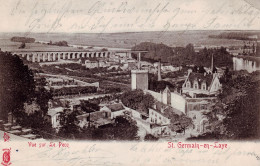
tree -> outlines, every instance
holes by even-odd
[[[186,55],[191,58],[195,53],[193,44],[189,43],[186,47]]]
[[[50,99],[51,101],[52,97],[53,97],[51,92],[47,90],[46,90],[44,86],[47,84],[45,82],[45,84],[38,86],[36,91],[35,92],[35,96],[34,94],[36,102],[39,106],[41,110],[42,115],[45,116],[47,115],[48,109],[48,103]]]
[[[145,141],[157,141],[158,139],[158,138],[150,134],[146,134],[144,138]]]
[[[25,42],[22,42],[20,46],[19,45],[19,49],[22,49],[26,47]]]
[[[260,96],[260,78],[259,80],[260,72],[255,72],[250,74],[243,72],[235,72],[230,80],[223,83],[223,89],[222,93],[218,97],[218,101],[213,108],[213,111],[209,112],[207,115],[210,120],[210,124],[212,127],[215,134],[218,133],[220,139],[255,139],[259,138],[260,134],[259,116],[260,108],[260,104],[259,100]]]
[[[170,119],[171,124],[170,122],[169,128],[171,129],[171,130],[179,133],[184,132],[185,135],[185,130],[190,126],[192,125],[192,121],[191,118],[190,118],[183,114],[179,115],[175,113],[171,109],[167,109],[163,112],[165,112],[165,114],[167,114]]]
[[[59,130],[58,135],[64,138],[74,139],[76,138],[80,131],[80,129],[78,125],[79,122],[76,116],[79,115],[78,111],[73,111],[69,109],[64,109],[64,111],[60,113],[60,124],[61,126]]]
[[[0,52],[0,97],[1,95],[0,104],[0,117],[5,120],[7,119],[7,115],[9,112],[13,112],[15,114],[20,111],[23,110],[24,103],[26,102],[30,102],[34,94],[35,86],[34,78],[33,76],[33,72],[28,68],[29,67],[24,65],[22,61],[18,56],[14,56],[9,53]]]
[[[199,68],[198,72],[201,73],[205,73],[206,71],[203,66],[199,66]]]
[[[138,109],[146,113],[148,113],[148,109],[152,107],[154,103],[154,98],[149,94],[144,94],[142,90],[135,90],[133,91],[126,91],[122,94],[121,99],[122,103],[126,106],[136,110]]]
[[[171,58],[174,54],[172,48],[168,46],[161,43],[159,44],[148,42],[143,42],[139,44],[133,47],[132,46],[132,50],[138,50],[145,51],[143,50],[149,51],[143,55],[142,58],[143,60],[155,62],[154,61],[162,60],[160,61],[164,62],[169,62],[169,57],[171,60]],[[137,56],[135,54],[133,57],[137,58]]]
[[[96,128],[86,128],[80,133],[78,138],[83,139],[102,140],[137,140],[138,138],[137,134],[138,130],[138,128],[135,121],[130,118],[131,117],[125,116],[117,116],[115,120],[115,124],[104,127]]]

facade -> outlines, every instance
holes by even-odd
[[[148,71],[146,70],[131,70],[131,84],[132,90],[139,89],[143,90],[147,90],[148,88]]]
[[[85,64],[86,68],[98,68],[99,67],[99,63],[100,62],[96,61],[85,60]]]
[[[105,106],[100,109],[102,112],[102,110],[110,112],[111,116],[109,117],[112,119],[114,119],[118,116],[124,115],[125,110],[126,111],[124,107],[121,103],[115,103],[117,104],[113,104]]]
[[[170,119],[169,119],[166,117],[161,113],[153,109],[149,108],[149,119],[150,123],[154,124],[163,125],[163,126],[165,125],[169,125],[170,123]]]
[[[187,116],[191,118],[193,122],[193,131],[195,131],[197,133],[203,133],[207,131],[208,130],[210,130],[208,124],[208,120],[204,113],[211,111],[212,108],[211,107],[214,102],[215,102],[216,98],[189,98],[191,99],[187,99]]]
[[[63,112],[63,107],[57,107],[53,108],[50,108],[48,111],[48,116],[50,117],[52,126],[53,128],[58,129],[60,126],[60,121],[59,117],[61,112]]]
[[[111,112],[108,110],[99,110],[101,111],[90,112],[92,113],[87,113],[80,115],[77,116],[77,118],[79,121],[79,125],[81,128],[85,127],[89,127],[87,126],[90,125],[90,127],[95,127],[97,128],[104,125],[111,124],[112,122],[110,116],[111,118]]]
[[[189,72],[187,77],[183,85],[182,86],[182,92],[185,94],[187,94],[194,98],[195,96],[199,94],[208,95],[214,95],[218,94],[219,90],[221,90],[221,86],[218,73],[209,74],[205,73],[199,73]]]
[[[151,131],[150,129],[151,134],[155,136],[159,136],[170,135],[170,130],[168,126],[170,123],[170,119],[166,116],[168,115],[162,114],[164,113],[157,110],[149,108],[149,117],[148,122],[149,120]]]
[[[144,91],[150,94],[158,101],[164,103],[162,104],[168,105],[184,113],[186,112],[186,98],[180,94],[175,92],[171,92],[169,88],[167,86],[162,93],[161,91],[160,93],[149,90]]]

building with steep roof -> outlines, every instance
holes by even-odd
[[[217,95],[222,86],[219,80],[219,76],[218,73],[209,74],[205,73],[197,73],[189,71],[188,74],[187,78],[186,78],[184,83],[182,86],[182,92],[191,96],[192,97],[197,97],[195,96],[199,94],[204,95]]]

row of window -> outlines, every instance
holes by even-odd
[[[199,87],[198,82],[194,82],[193,87],[195,89],[199,89]],[[191,85],[191,84],[188,80],[186,83],[186,87],[188,88],[192,88]],[[202,90],[206,90],[206,83],[202,83],[201,88]]]
[[[154,120],[151,116],[151,122],[153,122],[157,123],[157,117],[157,113],[152,112],[151,114],[155,116],[155,118]],[[163,122],[166,123],[166,118],[161,117],[163,116],[158,115],[159,120],[158,121],[162,121],[163,118]]]

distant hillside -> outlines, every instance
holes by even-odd
[[[260,33],[252,32],[224,32],[222,33],[221,33],[217,35],[209,35],[209,38],[227,39],[245,40],[255,40],[259,37],[257,36],[260,36]]]
[[[243,46],[244,44],[242,40],[229,39],[219,38],[210,38],[209,35],[218,35],[225,32],[253,33],[260,34],[260,31],[226,31],[212,30],[210,31],[176,31],[162,32],[158,31],[154,32],[140,32],[118,33],[79,33],[31,33],[28,37],[35,38],[36,41],[40,41],[49,42],[50,40],[54,43],[60,41],[66,41],[71,45],[94,46],[98,46],[102,48],[106,47],[123,48],[131,48],[137,44],[144,42],[162,43],[170,47],[184,47],[190,43],[191,43],[195,46],[221,46],[225,47],[230,46]],[[7,51],[14,51],[20,47],[18,43],[11,42],[10,39],[14,36],[24,36],[24,33],[0,33],[0,48],[3,48]],[[25,45],[27,46],[26,50],[50,50],[55,51],[56,49],[68,51],[68,49],[76,49],[69,47],[62,47],[48,46],[41,44],[33,43],[29,43]]]

